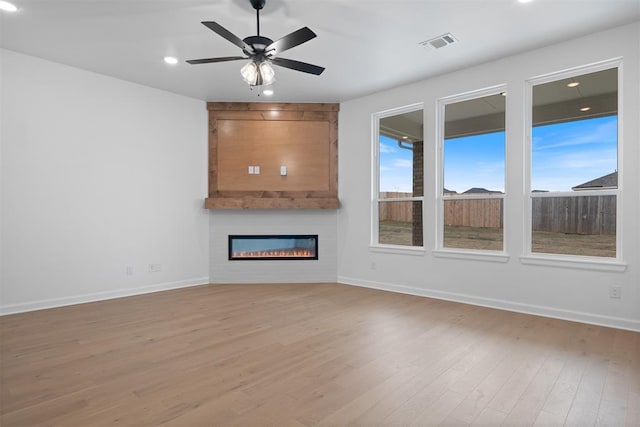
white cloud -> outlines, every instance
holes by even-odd
[[[571,135],[561,131],[547,134],[544,139],[540,137],[533,137],[533,151],[539,151],[557,148],[591,144],[617,144],[617,120],[610,120],[597,126],[591,131],[587,133],[581,130],[576,130]]]
[[[380,143],[379,148],[380,153],[392,153],[396,152],[396,149],[392,146],[390,146],[386,144]]]
[[[392,166],[398,168],[413,168],[413,162],[412,160],[404,159],[394,159],[393,163],[392,161]]]

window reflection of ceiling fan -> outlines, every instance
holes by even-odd
[[[271,64],[319,76],[325,69],[316,65],[280,57],[278,55],[283,52],[306,42],[316,37],[315,33],[306,26],[275,41],[260,35],[260,19],[259,12],[264,7],[266,0],[249,0],[252,6],[256,10],[257,24],[257,35],[241,39],[214,21],[206,21],[201,23],[216,33],[240,48],[245,56],[234,56],[187,60],[188,64],[198,64],[233,61],[238,60],[250,60],[240,71],[246,82],[252,86],[268,85],[273,83],[275,75]]]

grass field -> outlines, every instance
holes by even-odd
[[[614,235],[583,235],[547,232],[534,232],[532,238],[533,252],[589,256],[610,257],[616,257],[616,240]],[[503,238],[503,229],[493,228],[455,227],[445,227],[444,234],[444,247],[449,248],[458,248],[488,250],[502,250]],[[388,221],[381,221],[379,229],[379,243],[410,246],[412,239],[412,226],[410,222]]]

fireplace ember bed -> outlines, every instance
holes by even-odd
[[[228,235],[228,259],[234,261],[241,260],[245,261],[256,260],[318,260],[318,235]]]

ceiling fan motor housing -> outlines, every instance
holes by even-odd
[[[263,36],[250,36],[243,39],[245,43],[253,48],[253,52],[250,52],[245,49],[243,51],[247,56],[252,57],[260,55],[265,55],[269,53],[264,50],[274,42],[271,39]]]
[[[266,2],[266,0],[250,0],[250,2],[253,8],[257,10],[259,10],[263,8]]]

